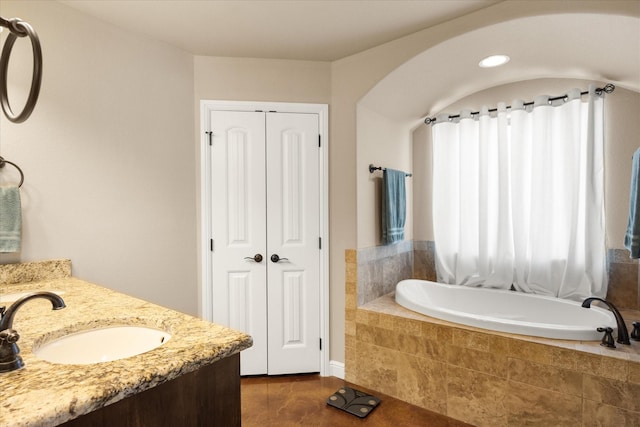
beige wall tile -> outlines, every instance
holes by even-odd
[[[447,389],[446,378],[446,371],[444,363],[433,360],[406,354],[399,354],[398,359],[398,398],[424,408],[440,413],[446,413],[446,394]]]
[[[346,294],[345,297],[345,308],[356,309],[357,307],[357,298],[355,294]]]
[[[392,331],[368,325],[358,324],[357,329],[357,339],[365,343],[373,344],[390,349],[397,349],[398,345],[397,335]]]
[[[345,309],[345,320],[348,321],[356,321],[356,309]]]
[[[345,281],[348,282],[357,282],[357,264],[353,263],[347,263],[345,266],[345,271],[346,269],[345,276]]]
[[[583,397],[593,401],[615,406],[631,411],[640,412],[640,384],[625,382],[584,374],[583,385]]]
[[[602,357],[601,363],[603,368],[600,376],[611,379],[622,381],[627,381],[629,378],[629,366],[630,364],[628,360],[621,359],[610,357]]]
[[[580,372],[597,376],[601,376],[603,371],[603,357],[598,355],[581,352],[576,352],[576,369]]]
[[[637,303],[638,293],[638,264],[626,262],[625,263],[613,262],[609,266],[609,285],[607,293],[607,299],[619,308],[638,309]]]
[[[398,332],[406,333],[418,337],[422,335],[422,327],[423,323],[417,320],[398,317],[394,317],[394,330]]]
[[[619,427],[634,426],[640,426],[640,412],[635,412],[629,411],[613,406],[585,399],[583,402],[583,426],[614,426]]]
[[[496,335],[489,335],[489,347],[491,352],[498,354],[509,355],[509,349],[512,344],[511,343],[512,339],[510,338],[500,336]]]
[[[629,381],[636,384],[640,384],[640,363],[629,363]]]
[[[357,383],[364,386],[392,396],[397,396],[397,363],[399,353],[393,350],[384,348],[374,345],[358,342],[358,354],[356,359]]]
[[[351,335],[356,336],[356,322],[349,321],[345,321],[345,335]]]
[[[512,381],[518,382],[560,393],[581,397],[582,395],[582,387],[583,375],[576,371],[536,363],[514,358],[510,358],[508,364],[508,378]]]
[[[455,328],[453,328],[453,344],[457,346],[486,352],[490,350],[490,343],[489,334],[486,334],[478,332]]]
[[[551,365],[556,367],[568,369],[577,370],[578,361],[577,352],[574,350],[564,348],[556,347],[550,347],[551,357]]]
[[[423,342],[421,338],[406,334],[391,332],[396,334],[397,339],[396,343],[398,351],[411,355],[420,355],[424,353]]]
[[[345,292],[346,294],[356,296],[357,294],[357,283],[355,282],[346,282],[345,287]]]
[[[528,360],[547,365],[551,364],[552,356],[552,348],[548,346],[536,343],[514,340],[509,341],[509,356],[525,360]]]
[[[356,310],[356,319],[355,319],[358,324],[368,325],[369,323],[368,324],[369,319],[368,314],[366,311],[357,309],[359,310]]]
[[[350,354],[355,352],[356,348],[356,338],[355,336],[347,335],[349,336],[345,336],[345,348],[347,349],[347,353]],[[355,358],[355,353],[354,356]]]
[[[395,317],[390,315],[382,315],[380,317],[378,326],[384,329],[393,330],[394,328],[395,321]]]
[[[582,398],[550,391],[546,389],[536,387],[526,384],[509,380],[506,399],[508,414],[508,422],[510,426],[522,426],[527,425],[560,427],[565,426],[576,426],[581,424],[582,415]]]
[[[456,419],[481,427],[486,426],[490,427],[509,426],[506,413],[507,380],[493,376],[466,369],[453,366],[449,366],[447,374],[447,415]]]
[[[507,378],[507,355],[483,351],[451,345],[447,347],[447,362],[452,365],[504,378]]]
[[[368,311],[370,312],[366,312],[368,317],[368,321],[367,323],[372,326],[378,326],[380,322],[379,320],[380,318],[380,314],[376,312],[374,312]]]
[[[345,263],[357,263],[357,250],[353,249],[349,249],[345,250]]]

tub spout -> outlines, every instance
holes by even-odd
[[[590,308],[591,304],[594,300],[599,301],[605,304],[612,312],[616,320],[618,332],[617,342],[623,344],[630,345],[629,334],[625,323],[623,318],[621,314],[614,304],[605,300],[601,298],[595,297],[589,297],[582,302],[582,307],[586,308]]]
[[[24,366],[24,362],[19,354],[20,351],[17,344],[20,335],[13,328],[13,320],[17,311],[23,304],[32,299],[39,298],[44,298],[49,300],[52,304],[54,311],[65,307],[65,303],[61,297],[54,293],[42,291],[29,294],[17,300],[6,311],[4,306],[0,308],[0,373],[12,371],[20,368]]]

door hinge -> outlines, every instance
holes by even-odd
[[[319,349],[322,350],[322,338],[320,338],[319,341]]]
[[[319,133],[318,138],[318,146],[320,149],[321,145],[321,136]]]
[[[212,239],[210,239],[210,251],[213,252],[214,250],[214,240]]]
[[[319,248],[321,251],[322,247],[322,239],[323,238],[319,237]]]
[[[212,131],[206,131],[208,132],[204,132],[208,135],[209,141],[209,145],[212,146]]]

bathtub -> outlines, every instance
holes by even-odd
[[[396,288],[395,299],[398,304],[410,310],[432,317],[461,324],[496,331],[547,338],[570,340],[593,341],[602,339],[603,333],[595,331],[598,327],[607,326],[616,329],[616,322],[612,312],[598,307],[584,308],[577,302],[551,297],[504,290],[449,285],[422,280],[409,279],[399,282]]]

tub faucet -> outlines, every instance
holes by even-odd
[[[20,351],[16,343],[19,339],[19,334],[13,328],[13,320],[17,311],[23,304],[32,299],[39,298],[44,298],[49,300],[52,304],[54,311],[66,307],[63,299],[55,293],[43,291],[39,291],[25,295],[17,300],[6,310],[4,306],[0,307],[0,372],[9,372],[25,366],[19,353]]]
[[[621,314],[614,304],[605,300],[601,298],[595,297],[589,297],[582,302],[582,307],[586,308],[590,308],[592,301],[596,300],[601,302],[605,304],[612,312],[616,320],[618,332],[617,342],[623,344],[630,345],[629,334],[625,323],[623,318]]]

